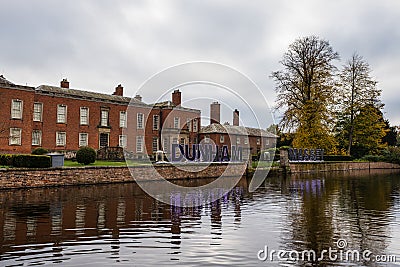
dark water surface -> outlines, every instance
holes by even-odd
[[[400,263],[400,174],[389,172],[370,173],[366,172],[344,173],[294,176],[286,178],[267,178],[263,186],[254,193],[247,193],[248,182],[245,178],[225,197],[213,203],[194,208],[176,208],[156,201],[146,195],[135,183],[76,187],[4,191],[0,191],[0,266],[31,266],[38,265],[61,266],[217,266],[276,266],[280,265],[309,266],[392,266]],[[319,255],[323,250],[336,249],[336,260],[325,255],[320,259],[298,258],[304,250],[313,250]],[[276,253],[274,259],[259,260],[257,254],[262,258],[266,246],[269,254],[273,250],[290,251],[295,260],[285,261],[289,253],[282,254],[284,259],[278,260]],[[344,258],[342,254],[351,249],[362,252],[369,251],[369,259]],[[375,255],[381,256],[380,260],[393,261],[386,263],[375,263]]]

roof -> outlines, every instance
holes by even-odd
[[[200,133],[206,134],[215,133],[222,133],[234,135],[256,136],[260,136],[272,138],[277,138],[277,136],[265,130],[256,128],[246,127],[242,126],[226,125],[222,125],[218,123],[213,123],[209,125],[204,127],[200,130]]]
[[[58,95],[62,95],[66,97],[78,98],[82,98],[87,100],[100,101],[111,102],[115,102],[123,104],[127,104],[132,103],[130,104],[148,105],[134,98],[126,97],[115,95],[110,95],[106,94],[87,91],[74,89],[64,88],[53,86],[41,85],[35,89],[38,92],[45,93],[49,93]]]
[[[189,111],[193,112],[200,113],[201,111],[197,109],[189,108],[180,106],[176,106],[172,101],[161,101],[163,102],[158,102],[153,104],[149,104],[155,108],[159,108],[163,109],[167,108],[167,109],[171,108],[170,109],[182,110]]]
[[[15,85],[15,84],[9,81],[2,75],[0,75],[0,84],[5,85]]]

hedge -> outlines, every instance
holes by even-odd
[[[5,166],[19,167],[36,168],[46,168],[51,167],[51,159],[49,156],[39,155],[35,155],[15,154],[1,154],[0,157],[0,165]]]
[[[353,161],[353,157],[348,155],[324,155],[324,161]]]

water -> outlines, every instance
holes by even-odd
[[[176,208],[156,201],[146,195],[135,183],[123,184],[24,190],[0,191],[0,266],[32,266],[36,265],[59,266],[266,266],[395,266],[395,262],[381,263],[343,258],[331,259],[325,255],[320,261],[297,258],[292,261],[273,259],[259,260],[257,254],[267,246],[269,254],[272,250],[294,251],[313,250],[317,253],[329,248],[339,250],[337,240],[342,239],[348,244],[341,251],[354,250],[371,251],[372,255],[395,256],[400,265],[400,174],[388,172],[373,173],[365,172],[354,172],[338,174],[301,175],[285,178],[267,178],[263,187],[251,194],[247,192],[248,182],[245,178],[223,199],[195,208]]]

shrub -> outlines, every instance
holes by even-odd
[[[12,166],[13,162],[13,155],[5,154],[1,154],[0,157],[0,165],[5,166]]]
[[[383,156],[377,155],[366,155],[361,158],[361,159],[365,161],[374,162],[380,162],[385,161],[385,158]]]
[[[37,155],[11,154],[13,155],[4,154],[0,156],[0,165],[10,166],[17,167],[38,168],[46,168],[51,167],[51,159],[49,156]]]
[[[83,147],[79,149],[76,154],[76,158],[77,162],[82,164],[87,165],[91,163],[94,163],[96,159],[96,152],[93,148],[87,147]]]
[[[353,159],[353,157],[352,156],[344,155],[324,155],[324,161],[352,161]]]
[[[44,155],[50,152],[46,149],[44,148],[37,148],[33,150],[32,153],[34,155]]]
[[[390,147],[383,153],[384,155],[384,161],[392,163],[400,164],[400,148],[398,147]]]

